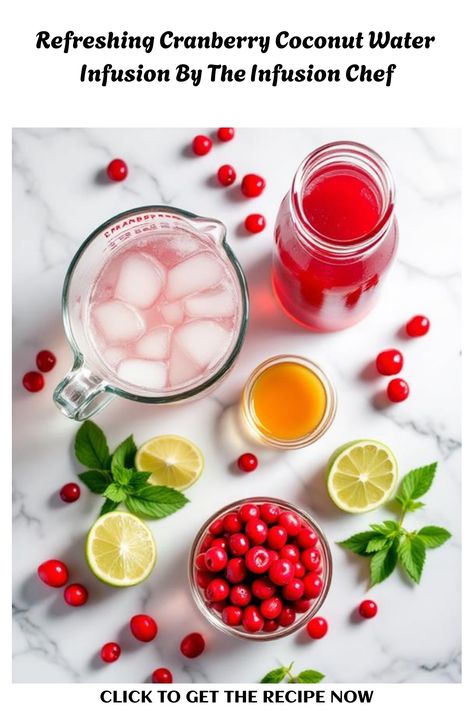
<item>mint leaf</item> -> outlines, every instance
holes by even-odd
[[[430,488],[433,482],[437,467],[437,463],[431,463],[431,464],[412,470],[404,477],[401,484],[399,496],[408,501],[413,499],[417,499],[424,495]]]
[[[297,679],[299,683],[319,683],[323,679],[325,675],[315,670],[310,669],[302,671],[298,674]]]
[[[370,524],[370,528],[371,528],[378,533],[384,536],[390,535],[391,534],[398,533],[400,526],[397,521],[387,520],[382,523],[374,524]]]
[[[106,499],[101,508],[100,512],[100,516],[110,512],[111,511],[115,510],[118,506],[118,502],[115,502],[109,499]]]
[[[261,679],[260,683],[279,683],[285,678],[287,670],[283,667],[279,667],[270,671]]]
[[[139,516],[160,519],[170,515],[184,506],[189,501],[182,493],[172,488],[164,486],[155,486],[147,484],[128,496],[125,501],[127,508],[133,513]]]
[[[127,439],[122,442],[115,450],[112,456],[111,469],[115,479],[119,471],[125,468],[134,468],[134,461],[137,450],[132,434]]]
[[[111,482],[104,492],[104,496],[114,502],[119,503],[123,501],[127,498],[127,494],[125,490],[124,490],[122,486],[114,482]]]
[[[76,434],[74,445],[75,456],[80,463],[92,470],[108,470],[110,466],[110,455],[109,450],[105,436],[101,429],[94,423],[90,420],[86,420],[81,426]]]
[[[151,476],[151,472],[142,472],[134,471],[130,478],[128,482],[128,486],[132,491],[141,489],[147,483],[150,476]]]
[[[369,542],[366,549],[366,553],[371,553],[376,552],[381,550],[390,544],[390,540],[386,537],[381,535],[382,536],[374,536]]]
[[[115,469],[113,476],[116,483],[122,486],[128,485],[132,477],[135,473],[135,469],[129,469],[116,464]]]
[[[399,548],[399,557],[402,565],[409,576],[414,582],[419,583],[424,565],[426,554],[425,545],[422,540],[416,536],[405,536],[400,543]]]
[[[338,542],[338,546],[339,545],[353,552],[362,556],[368,556],[367,549],[367,545],[372,539],[375,535],[373,531],[366,531],[355,534],[349,538],[343,541]]]
[[[80,479],[93,493],[102,494],[112,480],[110,473],[108,471],[92,470],[84,471],[78,475]]]
[[[441,546],[451,537],[451,533],[444,528],[435,526],[426,526],[419,530],[416,537],[422,541],[427,548],[435,548]]]
[[[381,583],[384,580],[392,573],[396,566],[398,557],[397,550],[397,544],[394,540],[390,546],[374,553],[370,561],[371,586]]]

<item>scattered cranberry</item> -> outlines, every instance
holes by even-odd
[[[234,168],[229,164],[225,164],[220,166],[217,172],[217,179],[220,184],[224,186],[230,186],[235,182],[236,178],[236,172]]]
[[[218,518],[209,526],[209,532],[213,535],[217,536],[221,535],[224,531],[224,527],[223,520],[224,519]]]
[[[310,609],[312,605],[312,601],[308,599],[303,597],[293,602],[293,607],[296,612],[298,612],[302,613],[306,612]]]
[[[36,357],[36,363],[38,370],[44,373],[52,370],[56,363],[56,357],[51,351],[47,350],[41,350]]]
[[[237,513],[228,513],[224,518],[223,522],[225,531],[232,533],[236,533],[242,530],[242,523],[240,517]]]
[[[267,549],[261,546],[254,546],[246,553],[245,562],[248,570],[253,573],[258,574],[264,574],[269,568],[271,563],[269,553]]]
[[[106,170],[108,178],[112,181],[123,181],[127,177],[128,173],[128,167],[124,160],[117,158],[111,161],[108,165]]]
[[[158,626],[155,620],[151,616],[144,614],[139,614],[132,617],[130,621],[130,629],[133,636],[138,640],[144,642],[150,642],[158,635]]]
[[[231,535],[228,540],[228,546],[231,553],[236,556],[241,556],[245,554],[249,549],[249,542],[246,536],[242,533],[236,533]]]
[[[316,533],[312,530],[308,528],[304,527],[300,531],[297,538],[297,543],[299,547],[304,549],[314,547],[318,542],[318,537]]]
[[[244,196],[251,198],[258,197],[262,193],[264,189],[266,184],[264,179],[260,176],[256,174],[248,174],[244,176],[241,185],[241,190]]]
[[[230,600],[232,604],[241,607],[246,607],[250,603],[252,596],[249,588],[246,585],[238,584],[232,587],[230,591]]]
[[[42,582],[49,586],[58,588],[63,586],[68,582],[69,572],[66,564],[59,560],[55,559],[51,559],[42,563],[37,570],[38,575]]]
[[[81,491],[79,486],[75,483],[68,483],[63,486],[60,490],[59,495],[62,500],[67,503],[71,503],[76,501],[79,499]]]
[[[290,544],[285,544],[279,552],[279,557],[288,560],[294,564],[299,560],[300,556],[300,552],[296,545]]]
[[[319,596],[322,590],[323,585],[321,577],[317,573],[313,571],[304,576],[303,580],[304,588],[304,592],[305,596],[311,599],[315,598]]]
[[[260,506],[260,512],[261,518],[265,523],[269,524],[276,523],[281,513],[281,510],[278,505],[270,503],[265,503]]]
[[[226,577],[230,583],[234,584],[242,582],[246,578],[247,574],[247,568],[245,562],[243,558],[237,557],[239,558],[233,558],[230,560],[228,562],[226,570]]]
[[[378,609],[377,605],[374,601],[370,600],[363,600],[359,606],[359,614],[363,617],[367,619],[373,618],[377,613]]]
[[[393,375],[399,373],[402,369],[404,360],[401,352],[396,349],[389,349],[378,353],[376,360],[376,368],[379,373],[383,375]]]
[[[288,536],[286,529],[281,526],[273,526],[268,529],[267,538],[267,543],[270,548],[277,550],[281,549],[285,544],[287,540]]]
[[[408,398],[409,394],[409,387],[406,381],[400,378],[396,378],[391,380],[388,384],[387,389],[387,396],[390,401],[395,402],[399,402],[403,401]]]
[[[314,571],[320,568],[321,557],[319,551],[314,548],[308,548],[303,551],[301,555],[301,561],[302,563],[308,571]]]
[[[217,132],[217,136],[220,141],[226,142],[231,140],[234,138],[235,132],[234,128],[218,128]]]
[[[205,552],[205,560],[208,571],[217,572],[222,570],[226,567],[228,558],[226,552],[221,547],[217,546],[213,546]]]
[[[254,544],[259,545],[264,543],[267,537],[267,533],[268,531],[267,526],[262,520],[258,519],[252,519],[246,524],[245,531],[250,541]]]
[[[301,521],[298,515],[290,511],[284,511],[280,516],[278,520],[279,525],[283,527],[287,532],[289,536],[294,536],[298,535],[300,531],[302,526]]]
[[[264,216],[256,213],[252,213],[247,216],[244,223],[245,229],[249,232],[253,234],[257,234],[261,232],[265,229],[266,225],[266,221]]]
[[[22,381],[24,388],[30,392],[37,392],[42,390],[45,383],[44,378],[42,374],[36,371],[28,371],[23,377]]]
[[[305,593],[305,586],[303,580],[296,578],[292,578],[287,584],[283,586],[282,590],[282,594],[285,599],[291,601],[295,601],[301,598]]]
[[[261,600],[265,600],[270,598],[275,595],[276,590],[276,586],[266,577],[261,577],[255,579],[252,583],[251,589],[254,596]]]
[[[205,155],[209,153],[212,147],[212,140],[208,137],[204,135],[198,135],[194,137],[192,144],[192,149],[195,155],[201,156]]]
[[[107,663],[112,663],[118,660],[121,654],[121,647],[117,643],[113,642],[108,643],[104,644],[100,652],[101,659]]]
[[[252,633],[256,633],[262,630],[264,625],[264,619],[258,608],[254,605],[249,605],[244,609],[243,614],[242,621],[242,625],[245,631]]]
[[[279,597],[274,596],[263,601],[260,605],[260,611],[263,617],[267,619],[275,619],[279,616],[282,611],[283,607],[283,603]]]
[[[186,657],[190,658],[194,658],[200,655],[204,651],[205,647],[205,641],[203,637],[200,633],[191,633],[183,638],[180,645],[180,650],[182,654]]]
[[[416,315],[410,319],[406,325],[406,330],[407,334],[411,337],[420,337],[425,335],[428,333],[430,326],[430,322],[428,318],[422,315]]]
[[[239,512],[240,517],[243,522],[246,523],[252,518],[259,518],[260,515],[260,511],[258,506],[251,504],[245,504],[240,507]]]
[[[287,627],[291,625],[295,621],[296,615],[294,608],[289,606],[284,606],[277,620],[279,624],[283,627]]]
[[[88,599],[88,592],[86,588],[81,584],[75,583],[67,586],[64,591],[64,599],[67,604],[74,607],[81,606],[85,604]]]
[[[207,600],[211,602],[219,602],[224,600],[228,597],[230,588],[228,582],[222,578],[214,578],[209,584],[205,592]]]
[[[328,624],[324,617],[316,617],[308,622],[307,627],[307,631],[309,635],[312,639],[319,639],[323,638],[326,634],[328,630]]]
[[[242,608],[234,605],[228,605],[223,609],[222,614],[222,618],[225,624],[232,626],[237,626],[241,625],[243,613]]]
[[[247,473],[253,471],[257,468],[258,464],[258,459],[254,454],[250,453],[244,453],[238,458],[237,462],[238,468],[242,471]]]
[[[173,682],[173,676],[170,670],[166,668],[158,668],[153,671],[151,679],[152,683],[165,683],[165,684]]]
[[[286,585],[294,576],[294,565],[290,561],[283,559],[279,559],[272,563],[269,570],[269,577],[272,582],[280,586]]]

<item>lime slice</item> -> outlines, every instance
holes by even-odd
[[[136,516],[124,511],[114,511],[103,515],[96,521],[88,533],[85,550],[87,563],[96,577],[102,581],[112,586],[125,587],[139,584],[148,577],[154,567],[156,559],[156,552],[154,538],[148,526]]]
[[[169,486],[181,491],[194,484],[201,475],[204,465],[204,458],[198,447],[190,441],[177,435],[162,435],[149,440],[140,447],[136,455],[135,465],[138,470],[152,472],[148,482],[152,484]]]
[[[397,482],[398,470],[397,460],[392,452],[386,445],[374,440],[358,440],[347,443],[336,450],[329,460],[327,474],[327,481],[328,493],[335,504],[344,511],[351,513],[362,513],[370,511],[381,505],[389,499]]]

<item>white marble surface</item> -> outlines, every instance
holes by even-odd
[[[185,149],[194,130],[23,129],[14,131],[14,474],[14,679],[18,682],[144,682],[155,666],[171,667],[177,682],[253,682],[280,662],[321,669],[330,682],[458,682],[460,678],[460,229],[460,138],[452,130],[239,130],[233,143],[220,145],[204,159],[190,158]],[[165,431],[192,437],[204,451],[207,465],[202,479],[188,492],[192,503],[171,518],[151,524],[157,540],[159,559],[151,578],[137,589],[111,590],[94,579],[83,560],[83,541],[101,502],[85,489],[78,503],[66,505],[58,501],[58,488],[81,470],[72,457],[71,445],[77,425],[63,417],[51,402],[52,390],[72,360],[60,323],[60,293],[67,265],[83,239],[104,219],[127,208],[150,203],[170,204],[223,220],[228,225],[230,242],[247,273],[251,297],[251,318],[246,342],[233,373],[213,394],[200,402],[171,408],[159,408],[116,400],[96,418],[114,444],[133,432],[138,442]],[[321,474],[326,461],[337,444],[362,436],[384,440],[394,449],[403,471],[438,459],[440,469],[424,510],[412,515],[413,525],[433,523],[450,528],[454,537],[442,548],[429,552],[421,586],[415,589],[397,573],[369,594],[379,603],[380,613],[373,621],[355,622],[352,611],[367,594],[365,563],[332,544],[335,570],[332,588],[322,610],[331,630],[323,641],[309,643],[302,633],[266,645],[240,641],[213,630],[193,605],[186,583],[186,557],[196,529],[218,506],[246,495],[276,495],[304,505],[315,515],[333,543],[388,515],[382,510],[357,518],[339,512],[329,503]],[[376,310],[355,329],[331,335],[314,335],[299,328],[282,315],[271,294],[269,265],[274,217],[299,161],[318,144],[342,138],[364,141],[380,151],[392,166],[398,188],[398,210],[401,238],[398,257]],[[248,373],[264,358],[283,351],[304,354],[322,363],[332,373],[339,395],[339,409],[333,428],[317,443],[296,453],[265,452],[259,470],[246,477],[233,473],[231,464],[244,447],[232,433],[232,410]],[[400,345],[406,356],[405,374],[413,392],[405,403],[378,410],[373,401],[384,380],[362,377],[368,363],[382,347]],[[45,587],[35,577],[36,566],[48,557],[61,557],[70,565],[73,581],[82,581],[90,589],[90,602],[75,610],[64,605],[61,593]],[[232,162],[240,174],[254,170],[266,176],[269,185],[261,198],[246,204],[232,191],[209,185],[210,175],[223,162]],[[21,375],[33,366],[36,352],[45,346],[57,352],[58,363],[42,393],[31,395],[21,388]],[[131,642],[125,630],[129,617],[142,610],[157,616],[161,634],[149,645]],[[406,319],[417,312],[427,313],[433,322],[429,336],[409,343],[396,334]],[[179,639],[191,630],[201,630],[207,638],[207,652],[195,660],[184,660],[178,651]],[[115,155],[125,157],[130,167],[129,179],[121,184],[105,184],[98,174]],[[259,210],[267,216],[268,228],[261,235],[245,237],[240,226],[247,212]],[[97,653],[104,642],[116,639],[123,644],[123,657],[113,666],[98,663]]]

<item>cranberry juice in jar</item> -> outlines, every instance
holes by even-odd
[[[273,282],[276,295],[285,311],[300,324],[312,330],[321,332],[336,331],[351,326],[361,320],[373,307],[380,284],[395,255],[398,239],[398,229],[394,211],[394,185],[390,169],[379,155],[364,145],[350,142],[336,142],[321,147],[309,155],[298,169],[289,192],[283,200],[277,219],[275,233],[276,245],[273,264]]]

